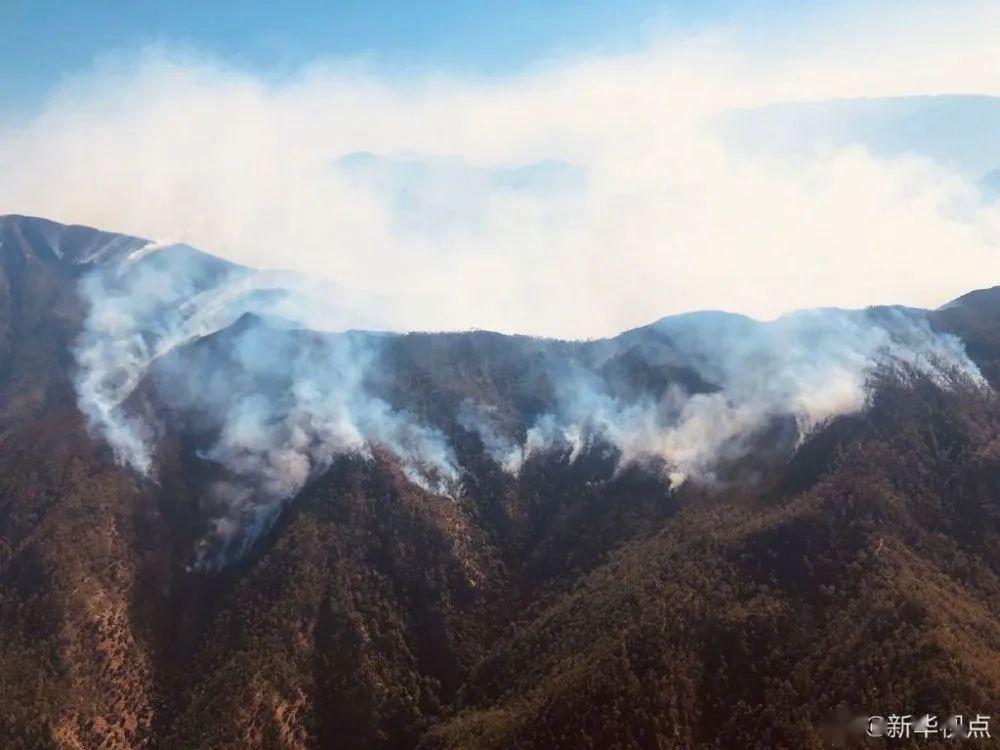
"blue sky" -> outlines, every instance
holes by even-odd
[[[65,75],[87,68],[100,54],[154,43],[183,46],[216,56],[262,75],[279,76],[317,59],[360,56],[397,74],[432,69],[445,69],[468,74],[499,75],[515,72],[546,58],[568,55],[624,52],[640,48],[649,35],[663,28],[685,28],[722,20],[732,21],[772,15],[776,4],[772,0],[738,3],[727,0],[685,0],[674,2],[647,0],[429,0],[338,0],[331,2],[308,0],[284,3],[231,0],[159,2],[148,0],[0,0],[0,105],[33,103]]]

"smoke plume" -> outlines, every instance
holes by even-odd
[[[515,475],[532,456],[558,449],[572,462],[586,451],[604,444],[617,450],[619,467],[652,459],[666,468],[675,486],[689,479],[714,482],[717,470],[748,455],[760,441],[780,441],[772,429],[785,423],[783,433],[791,451],[819,427],[838,416],[859,412],[867,406],[873,377],[890,374],[905,381],[924,376],[944,388],[959,382],[983,387],[984,380],[957,337],[932,330],[925,311],[896,307],[859,310],[822,309],[797,312],[766,323],[738,315],[714,312],[675,316],[606,342],[594,342],[591,355],[549,373],[556,392],[555,408],[532,421],[521,444],[499,433],[486,405],[466,405],[463,411],[464,425],[479,432],[486,452],[501,466]],[[612,372],[618,360],[627,359],[631,367],[674,374],[660,389],[620,388]]]
[[[219,508],[214,540],[239,552],[273,519],[280,504],[329,466],[335,456],[350,452],[370,457],[375,446],[395,455],[408,479],[430,491],[450,494],[460,479],[453,452],[439,433],[371,394],[363,382],[379,347],[379,334],[334,334],[308,330],[304,324],[327,314],[322,303],[307,296],[309,285],[287,274],[260,273],[216,259],[186,246],[161,247],[149,246],[118,263],[92,270],[80,283],[90,310],[76,348],[78,400],[93,429],[106,439],[120,462],[153,479],[156,475],[156,439],[165,427],[157,416],[145,416],[134,400],[142,388],[178,422],[172,426],[205,437],[200,457],[223,468],[226,476],[211,487],[212,502]]]
[[[213,533],[204,542],[199,562],[214,565],[241,554],[276,517],[281,506],[346,452],[368,458],[384,452],[392,457],[408,480],[430,492],[458,497],[467,468],[459,463],[455,428],[477,434],[484,453],[515,479],[527,462],[558,454],[571,463],[591,450],[613,451],[619,467],[650,461],[667,473],[675,486],[689,480],[712,482],[733,463],[759,452],[787,456],[810,434],[832,418],[864,409],[873,377],[888,372],[901,378],[926,377],[946,388],[957,381],[981,385],[983,380],[956,337],[932,330],[926,311],[904,308],[803,310],[766,323],[729,313],[709,312],[670,317],[610,339],[573,343],[514,337],[510,343],[532,351],[534,408],[513,407],[509,395],[494,389],[491,397],[465,398],[448,414],[429,421],[418,403],[435,392],[392,401],[372,384],[409,382],[408,365],[385,354],[399,334],[327,330],[320,323],[335,319],[335,304],[293,275],[256,272],[182,246],[146,246],[119,261],[99,266],[80,282],[90,309],[77,348],[79,406],[123,463],[155,480],[158,441],[171,431],[188,437],[199,459],[219,469],[205,497],[215,516]],[[491,363],[467,362],[469,372],[489,370]],[[459,381],[469,375],[446,370],[444,377]]]

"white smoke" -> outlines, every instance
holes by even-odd
[[[592,368],[552,377],[557,386],[557,408],[534,421],[521,447],[499,436],[487,421],[476,422],[487,451],[504,469],[516,474],[525,459],[554,448],[567,451],[568,460],[574,461],[586,450],[604,442],[619,451],[619,467],[653,458],[663,463],[675,485],[690,478],[713,482],[717,469],[748,454],[764,431],[778,419],[793,419],[795,428],[793,448],[834,417],[859,412],[868,404],[872,377],[890,373],[900,378],[927,377],[944,388],[959,382],[985,387],[985,382],[956,336],[933,331],[923,311],[893,308],[852,311],[833,309],[800,311],[766,323],[723,313],[701,313],[665,319],[646,331],[646,338],[660,337],[642,354],[646,361],[657,366],[680,365],[692,367],[701,378],[717,387],[715,391],[691,393],[678,384],[670,384],[658,398],[644,392],[616,396]]]
[[[519,446],[502,431],[496,420],[497,405],[479,403],[471,399],[464,399],[460,406],[457,418],[460,425],[467,430],[478,434],[486,454],[505,471],[512,474],[519,473],[525,457],[526,447]]]
[[[76,347],[79,407],[122,462],[155,479],[157,441],[170,428],[186,434],[199,445],[198,456],[223,470],[208,492],[215,511],[215,531],[200,553],[201,564],[213,564],[241,554],[275,518],[282,504],[346,453],[368,458],[388,452],[409,480],[431,492],[454,496],[462,491],[463,468],[445,434],[406,409],[417,404],[392,405],[372,390],[372,375],[406,379],[380,355],[395,334],[316,331],[316,321],[331,320],[330,304],[309,295],[316,290],[287,274],[261,273],[208,256],[184,245],[145,249],[90,272],[80,285],[90,309]],[[797,312],[766,323],[727,313],[701,313],[671,317],[612,339],[576,344],[518,339],[535,348],[550,398],[548,410],[534,417],[466,397],[453,417],[459,426],[478,434],[485,454],[511,475],[519,475],[526,462],[557,449],[571,462],[592,450],[613,451],[619,467],[654,459],[675,485],[690,479],[712,482],[719,471],[759,449],[762,441],[783,442],[766,431],[779,422],[793,427],[786,446],[765,445],[764,450],[791,450],[829,419],[865,408],[871,381],[878,373],[926,377],[944,387],[959,381],[982,385],[983,379],[956,337],[932,330],[925,310],[874,308],[856,311],[826,309]],[[661,389],[627,382],[635,367],[668,375]]]
[[[76,384],[81,408],[93,427],[105,436],[119,460],[145,474],[149,472],[152,462],[149,427],[125,412],[124,403],[133,392],[152,361],[179,344],[231,322],[232,307],[221,300],[212,300],[213,295],[231,293],[229,283],[249,275],[241,268],[219,263],[218,268],[223,278],[211,280],[196,272],[177,273],[176,264],[138,262],[159,249],[151,243],[122,261],[89,274],[81,280],[81,292],[89,306],[86,324],[74,351],[79,369]],[[200,253],[178,246],[174,251],[200,258]]]
[[[213,441],[200,455],[225,468],[228,478],[215,484],[211,493],[219,508],[215,537],[245,546],[275,517],[277,508],[344,452],[370,457],[377,446],[396,456],[407,478],[431,492],[453,493],[461,476],[450,447],[439,433],[368,393],[364,380],[378,342],[378,335],[358,336],[315,333],[304,328],[311,320],[331,320],[330,311],[307,295],[312,286],[288,274],[259,273],[221,261],[184,246],[171,246],[93,270],[81,280],[80,289],[89,309],[76,349],[78,402],[92,429],[106,439],[120,462],[155,479],[159,417],[144,415],[139,404],[129,401],[145,382],[170,413],[196,413],[200,428],[210,430]],[[255,319],[240,327],[238,320],[247,313],[277,317],[270,323]],[[206,359],[198,345],[213,347]]]
[[[332,58],[277,77],[169,44],[132,54],[111,52],[92,68],[72,71],[35,112],[21,111],[0,118],[0,209],[152,236],[176,237],[253,267],[287,267],[359,290],[378,289],[383,297],[357,305],[351,327],[367,327],[363,315],[399,330],[451,330],[474,326],[501,331],[565,337],[607,336],[671,312],[722,307],[766,318],[812,305],[860,306],[888,301],[929,307],[1000,278],[1000,211],[985,201],[978,180],[997,167],[990,126],[969,103],[918,121],[927,137],[905,148],[909,119],[871,142],[863,132],[849,131],[829,147],[801,152],[784,137],[763,155],[711,127],[723,113],[780,102],[967,92],[1000,95],[1000,4],[986,0],[942,4],[915,0],[779,14],[786,22],[657,34],[633,54],[562,57],[496,80],[436,70],[421,75]],[[971,164],[956,171],[941,150],[941,133],[958,133],[945,153],[968,153]],[[938,113],[938,101],[914,103]]]
[[[217,366],[229,378],[249,375],[248,391],[234,384],[232,379],[205,387],[204,372],[184,357],[168,363],[156,375],[172,383],[161,390],[171,402],[195,408],[219,427],[219,435],[202,456],[225,467],[230,478],[214,486],[215,498],[223,505],[223,514],[216,524],[217,537],[224,541],[237,530],[236,541],[245,547],[273,520],[283,501],[295,495],[308,481],[327,470],[337,456],[349,453],[372,459],[374,449],[384,449],[395,457],[408,480],[428,491],[450,495],[457,491],[461,473],[451,449],[440,433],[369,393],[363,380],[372,362],[375,346],[370,338],[333,335],[316,336],[294,328],[282,331],[266,324],[254,324],[226,343],[222,354],[214,353],[207,366]],[[289,346],[280,345],[283,332],[293,336]]]

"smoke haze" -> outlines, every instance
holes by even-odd
[[[348,327],[406,330],[451,330],[473,328],[577,338],[607,336],[667,314],[699,309],[729,309],[763,318],[814,305],[852,307],[889,302],[929,307],[1000,278],[996,201],[986,200],[978,182],[996,167],[992,149],[962,150],[959,169],[948,155],[962,144],[953,134],[939,144],[933,118],[904,151],[883,148],[887,139],[864,128],[817,136],[818,149],[783,142],[781,126],[736,118],[717,128],[719,114],[776,102],[970,92],[1000,94],[999,12],[993,3],[965,2],[960,13],[919,2],[796,14],[763,30],[711,26],[680,38],[666,28],[633,54],[560,58],[507,78],[479,79],[439,72],[406,78],[356,60],[319,60],[284,78],[270,80],[211,56],[165,44],[136,51],[115,51],[54,89],[38,113],[9,112],[0,126],[0,211],[31,213],[199,247],[253,268],[287,268],[349,291],[339,322]],[[976,132],[983,104],[957,102],[947,116]],[[765,153],[749,147],[762,131],[771,138]],[[936,111],[933,99],[912,107]]]
[[[214,532],[205,539],[200,564],[214,565],[241,554],[277,516],[280,507],[343,454],[371,459],[380,451],[394,459],[407,480],[430,492],[459,497],[469,468],[458,459],[461,430],[477,435],[485,454],[516,481],[526,462],[551,458],[572,462],[595,449],[606,453],[618,467],[650,462],[676,486],[686,481],[707,482],[764,444],[780,460],[829,419],[864,409],[874,376],[927,377],[943,387],[958,383],[980,387],[984,382],[957,337],[933,331],[925,311],[904,308],[822,309],[797,312],[767,323],[719,311],[675,316],[610,339],[575,344],[518,337],[508,341],[513,351],[532,351],[535,408],[511,408],[510,394],[493,387],[494,400],[467,397],[429,420],[409,403],[391,403],[392,384],[412,381],[411,366],[393,359],[387,351],[404,338],[397,334],[316,330],[310,322],[332,318],[322,298],[310,296],[311,287],[291,274],[259,273],[186,247],[146,245],[94,268],[80,282],[89,311],[76,350],[79,406],[122,463],[156,480],[158,444],[172,431],[193,439],[198,459],[221,469],[206,498],[215,515]],[[489,370],[491,361],[467,353],[472,371]],[[443,376],[464,383],[469,376],[447,370]],[[653,373],[652,380],[635,381],[635,372]],[[436,398],[432,381],[424,397]]]
[[[797,12],[765,28],[716,25],[679,35],[667,25],[631,54],[560,57],[505,78],[475,78],[437,70],[410,77],[358,60],[322,59],[277,79],[170,43],[114,51],[55,86],[37,112],[9,111],[0,123],[0,212],[32,213],[157,239],[119,262],[104,264],[81,282],[89,316],[76,350],[80,407],[122,462],[155,479],[158,443],[173,426],[143,408],[143,399],[158,399],[199,438],[199,456],[223,472],[213,489],[219,537],[243,542],[338,454],[393,455],[406,477],[430,491],[459,496],[465,470],[456,440],[464,430],[512,478],[534,459],[555,451],[572,461],[595,447],[612,451],[618,466],[658,460],[676,483],[717,479],[719,467],[748,454],[762,433],[791,448],[831,417],[864,409],[868,382],[880,371],[980,381],[958,341],[930,329],[925,312],[900,308],[844,312],[880,302],[927,308],[1000,279],[1000,224],[995,185],[998,153],[985,138],[937,128],[941,107],[972,132],[989,112],[1000,119],[1000,100],[946,95],[1000,95],[1000,10],[992,3],[969,1],[957,12],[924,2]],[[586,341],[575,348],[538,343],[541,403],[531,412],[477,394],[437,414],[391,398],[393,335],[344,332],[467,330],[474,327]],[[629,382],[627,360],[651,376],[656,388]],[[739,312],[676,316],[700,308]],[[916,122],[905,140],[886,136]],[[606,339],[666,315],[657,325]]]

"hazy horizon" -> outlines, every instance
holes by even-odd
[[[489,330],[571,338],[607,336],[674,313],[720,308],[766,320],[805,306],[858,307],[886,303],[932,308],[968,291],[1000,282],[1000,215],[997,210],[999,151],[986,137],[1000,117],[1000,88],[1000,55],[992,41],[1000,29],[1000,11],[984,2],[883,4],[876,10],[854,3],[784,9],[777,4],[654,7],[637,1],[617,16],[601,2],[537,11],[519,5],[500,23],[497,9],[473,11],[448,3],[384,20],[352,4],[335,5],[324,15],[249,11],[225,28],[198,23],[184,12],[123,14],[82,39],[72,35],[72,13],[48,30],[53,45],[79,43],[65,60],[37,68],[31,95],[0,98],[0,213],[22,213],[193,246],[254,268],[286,268],[330,285],[342,299],[343,327],[383,327],[398,330]],[[16,3],[0,18],[22,24],[22,42],[40,12]],[[294,55],[265,53],[295,38],[301,32],[303,47]],[[267,39],[278,26],[293,35],[283,43]]]

